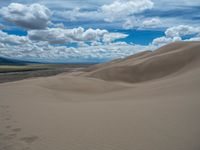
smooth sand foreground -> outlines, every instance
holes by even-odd
[[[192,60],[186,59],[185,65],[180,65],[171,71],[158,76],[154,74],[150,74],[151,78],[147,77],[143,82],[132,83],[135,79],[130,82],[130,75],[124,83],[124,77],[115,79],[118,81],[109,81],[110,76],[103,76],[108,80],[106,81],[99,79],[91,78],[92,75],[96,75],[99,70],[99,66],[93,68],[87,73],[70,73],[49,77],[25,80],[11,83],[0,84],[0,150],[200,150],[200,66],[196,51],[192,51],[195,55]],[[180,44],[176,50],[182,51]],[[183,49],[184,53],[180,53],[185,57],[183,54],[189,54]],[[161,51],[162,56],[167,52]],[[142,62],[150,59],[140,60]],[[158,61],[163,62],[159,57]],[[164,58],[172,57],[168,55]],[[105,74],[105,69],[101,68]],[[193,48],[198,49],[195,45]],[[99,75],[98,78],[103,77]]]

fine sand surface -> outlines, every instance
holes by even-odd
[[[196,42],[180,42],[165,46],[154,52],[144,52],[130,57],[105,64],[94,66],[90,68],[85,72],[64,73],[53,77],[44,77],[9,83],[0,84],[0,150],[200,150],[200,43]]]

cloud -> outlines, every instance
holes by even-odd
[[[97,29],[96,30],[89,28],[91,29],[89,29],[84,32],[83,31],[82,38],[81,40],[86,41],[100,41],[102,37],[103,37],[107,34],[109,34],[107,30],[103,30]]]
[[[153,40],[152,45],[158,46],[158,47],[172,42],[179,41],[183,40],[184,35],[185,36],[191,36],[190,38],[184,39],[184,41],[200,41],[200,29],[199,27],[195,27],[186,25],[180,25],[178,26],[171,27],[167,29],[166,28],[165,35],[165,36],[157,38]]]
[[[9,35],[6,33],[0,30],[0,43],[6,45],[6,44],[11,45],[20,45],[29,43],[29,41],[27,37],[25,36],[19,36],[13,35]]]
[[[148,9],[152,9],[154,4],[151,0],[130,0],[126,1],[120,0],[119,1],[115,1],[112,3],[108,5],[103,5],[101,8],[101,12],[106,15],[104,20],[108,22],[111,22],[117,19],[122,19],[123,17],[127,17],[127,16],[143,12],[143,11]]]
[[[158,28],[160,27],[162,23],[160,19],[159,18],[143,19],[145,18],[136,17],[138,18],[131,16],[133,17],[129,17],[128,20],[127,18],[123,25],[122,28],[123,26],[123,28],[128,30],[129,29],[137,28],[142,29],[147,29]]]
[[[103,37],[103,42],[108,43],[110,43],[117,39],[122,39],[128,37],[128,35],[127,34],[119,33],[108,33],[110,34],[105,34]]]
[[[79,7],[76,7],[71,10],[63,11],[55,11],[54,14],[59,17],[66,19],[70,21],[95,21],[99,20],[103,21],[104,19],[104,14],[103,16],[102,12],[96,10],[90,11],[86,10],[86,11],[81,10]]]
[[[12,3],[6,7],[2,7],[0,10],[0,15],[6,20],[10,22],[14,23],[19,26],[24,28],[31,29],[45,29],[48,25],[49,22],[50,24],[51,16],[51,11],[46,7],[42,5],[35,3],[36,4],[26,5],[18,3]]]
[[[109,4],[105,4],[99,7],[95,10],[86,10],[82,9],[79,7],[75,7],[74,9],[65,11],[55,11],[55,15],[59,17],[64,18],[71,21],[83,20],[84,21],[102,21],[111,23],[114,22],[119,21],[123,22],[127,20],[125,18],[138,14],[146,10],[151,9],[153,8],[154,4],[151,0],[128,0],[126,1],[122,0],[118,0]]]
[[[81,38],[80,35],[82,35],[84,31],[84,29],[82,28],[69,29],[55,28],[47,28],[49,29],[41,30],[32,30],[28,31],[28,36],[30,40],[39,41],[46,41],[50,43],[51,44],[63,44],[65,43],[74,41],[75,39],[77,40]],[[79,41],[81,41],[80,39]]]
[[[194,27],[186,25],[181,25],[173,27],[167,29],[165,32],[166,36],[169,37],[178,37],[176,36],[180,37],[183,36],[196,34],[200,33],[200,28],[196,27]]]
[[[199,36],[190,38],[191,39],[187,39],[184,41],[200,41],[200,34]]]
[[[117,39],[119,39],[127,37],[127,35],[126,34],[118,33],[110,33],[106,30],[94,29],[90,29],[92,28],[85,30],[84,28],[80,27],[78,28],[69,29],[57,28],[49,28],[45,30],[32,30],[28,31],[28,35],[29,39],[37,41],[46,41],[50,43],[51,44],[61,44],[73,42],[92,42],[96,41],[111,42]]]
[[[164,28],[168,27],[183,24],[194,25],[199,26],[199,21],[200,15],[198,7],[200,3],[196,0],[178,0],[173,2],[169,0],[96,0],[95,2],[91,0],[82,1],[78,0],[72,1],[74,0],[65,1],[67,0],[59,0],[53,1],[43,0],[38,2],[40,5],[44,5],[49,8],[50,8],[53,13],[52,18],[52,22],[62,22],[73,28],[73,27],[82,26],[83,22],[85,28],[93,27],[98,28],[112,27],[114,26],[118,28],[125,24],[123,27],[126,28],[141,27],[142,24],[138,26],[134,20],[132,26],[130,27],[130,20],[128,23],[127,19],[134,16],[142,19],[141,22],[144,20],[149,20],[149,18],[155,18],[159,17],[163,23],[160,28]],[[27,1],[23,0],[20,0],[21,3],[26,3],[27,8],[30,4],[39,0],[31,0]],[[0,2],[0,6],[7,6],[11,1],[5,1]],[[109,24],[104,21],[110,22]],[[129,26],[126,27],[127,23]],[[121,5],[118,7],[119,3]],[[78,23],[75,25],[73,24]]]
[[[44,0],[36,4],[29,4],[36,0],[30,1],[21,0],[24,4],[5,2],[0,2],[4,7],[0,8],[0,23],[6,23],[3,19],[13,23],[18,26],[29,29],[27,32],[28,36],[20,36],[7,34],[6,32],[18,33],[14,31],[16,27],[10,29],[8,24],[3,25],[9,28],[4,32],[0,24],[0,54],[7,56],[14,56],[20,58],[38,58],[42,60],[75,60],[112,59],[127,56],[145,49],[153,49],[174,41],[185,40],[191,41],[196,40],[200,41],[200,32],[198,18],[199,14],[198,13],[197,3],[200,3],[195,0],[190,1],[184,0],[177,0],[175,3],[168,0],[161,1],[157,0],[100,0],[94,1],[90,0],[82,1],[84,0],[68,1],[65,0],[51,1]],[[129,44],[125,42],[119,42],[121,38],[125,38],[129,35],[116,32],[110,32],[107,30],[99,29],[106,27],[112,31],[115,29],[119,29],[123,26],[126,29],[130,29],[134,28],[141,29],[151,29],[152,31],[158,31],[154,28],[167,28],[163,37],[159,37],[155,39],[147,46]],[[96,30],[89,27],[97,28]],[[162,7],[164,3],[166,7]],[[129,38],[128,41],[133,38]],[[146,34],[145,32],[144,39]]]
[[[128,18],[124,23],[122,26],[124,30],[125,28],[126,30],[131,29],[138,26],[138,21],[134,18]]]
[[[179,41],[183,40],[180,38],[182,37],[167,38],[169,37],[162,36],[164,37],[160,37],[153,40],[152,44],[155,46],[162,46],[172,42]]]
[[[145,28],[155,28],[159,27],[162,23],[160,19],[158,18],[153,18],[145,20],[144,20],[142,24],[142,27]]]
[[[75,47],[55,46],[47,45],[44,43],[39,45],[35,43],[31,45],[27,46],[23,45],[19,46],[20,45],[12,46],[8,45],[4,48],[0,48],[0,52],[2,56],[13,57],[20,59],[22,58],[24,59],[45,61],[68,62],[80,62],[89,61],[87,62],[95,61],[95,62],[114,59],[121,58],[134,54],[141,51],[147,50],[146,46],[137,45],[121,44],[117,44],[113,43],[108,45],[101,45],[97,46],[81,47],[73,48]]]
[[[94,41],[89,45],[82,41],[77,41],[79,46],[77,47],[70,47],[58,45],[57,46],[49,44],[48,41],[39,41],[35,42],[31,40],[26,36],[22,36],[10,35],[0,30],[0,52],[2,56],[18,58],[19,59],[33,60],[44,61],[70,62],[85,61],[91,62],[92,61],[101,61],[108,60],[125,57],[133,54],[137,52],[145,50],[147,47],[145,46],[128,44],[124,42],[105,43]],[[95,31],[97,35],[101,34],[103,30],[85,30],[78,28],[73,30],[73,36],[76,35],[79,37],[78,33],[82,33],[81,35],[87,39],[92,39],[86,35],[90,34]],[[107,41],[112,41],[115,39],[125,37],[125,35],[118,33],[107,33],[103,34],[110,40]],[[44,30],[37,30],[38,32]],[[83,38],[80,35],[81,40]],[[103,35],[101,38],[105,38]]]

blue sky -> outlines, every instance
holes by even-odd
[[[144,50],[153,50],[168,43],[176,41],[200,41],[200,1],[194,0],[177,0],[175,1],[167,0],[93,0],[10,0],[0,0],[0,56],[26,60],[32,60],[50,62],[99,62],[106,61],[118,58],[122,58]]]

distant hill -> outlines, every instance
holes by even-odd
[[[0,65],[24,65],[32,63],[36,63],[34,62],[24,61],[13,59],[8,58],[0,57]]]

